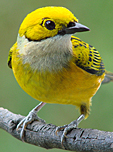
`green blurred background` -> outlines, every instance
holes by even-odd
[[[8,68],[7,63],[8,52],[10,48],[16,40],[17,35],[19,26],[26,15],[30,12],[40,7],[49,5],[62,6],[66,7],[72,11],[82,24],[88,26],[91,30],[90,32],[75,34],[84,41],[94,46],[100,53],[103,58],[107,70],[108,70],[113,72],[113,1],[108,1],[104,0],[100,1],[82,0],[22,0],[0,0],[0,106],[4,107],[13,112],[18,114],[19,113],[23,115],[27,115],[30,110],[40,102],[35,100],[28,95],[20,88],[15,79],[11,70]],[[91,114],[88,119],[82,122],[79,127],[86,128],[93,128],[108,131],[113,131],[113,83],[109,83],[111,84],[102,85],[101,88],[93,98],[93,105],[91,108]],[[56,125],[63,125],[69,123],[75,119],[79,116],[79,112],[75,108],[74,106],[68,105],[47,104],[39,113],[40,117],[46,120],[47,123],[52,123]],[[5,152],[32,152],[36,151],[45,152],[45,149],[30,145],[26,143],[23,143],[2,130],[0,130],[0,151]],[[48,151],[53,152],[58,152],[63,151],[58,149],[48,150]]]

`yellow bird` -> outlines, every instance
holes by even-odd
[[[98,51],[92,46],[84,42],[78,38],[71,35],[77,32],[89,31],[89,28],[79,23],[76,17],[67,9],[63,7],[56,7],[50,6],[37,9],[26,16],[22,23],[20,27],[19,32],[16,43],[12,47],[9,52],[8,63],[9,67],[12,68],[15,77],[17,81],[23,90],[31,96],[36,99],[42,102],[33,109],[17,126],[17,130],[22,126],[20,137],[24,140],[24,131],[28,124],[35,120],[41,120],[37,117],[37,113],[46,103],[67,104],[71,104],[77,106],[80,110],[81,115],[78,119],[72,122],[68,125],[61,126],[56,128],[56,133],[64,128],[63,134],[61,138],[61,144],[70,129],[77,127],[81,120],[88,117],[92,98],[95,94],[99,88],[105,76],[105,68],[101,57]],[[106,76],[107,82],[111,80]]]

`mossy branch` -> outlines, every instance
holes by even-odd
[[[63,144],[66,150],[72,151],[85,152],[94,152],[92,151],[105,152],[103,151],[112,152],[113,150],[113,132],[109,132],[101,131],[94,129],[86,129],[76,128],[78,129],[74,129],[68,133],[67,137]],[[60,149],[64,149],[62,148],[60,139],[62,134],[62,131],[59,132],[57,137],[55,134],[56,126],[52,124],[47,124],[43,122],[40,122],[36,121],[32,123],[28,125],[28,126],[25,133],[25,142],[26,142],[33,145],[42,147],[48,149],[56,148]],[[16,138],[20,140],[19,131],[17,133],[16,128],[16,127],[19,121],[25,117],[23,116],[15,114],[14,114],[6,109],[2,108],[0,108],[0,128],[6,131]]]

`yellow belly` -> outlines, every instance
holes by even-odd
[[[12,59],[12,63],[13,71],[17,81],[24,91],[37,100],[49,103],[68,104],[76,105],[76,106],[80,107],[80,105],[84,103],[89,107],[92,96],[95,94],[101,84],[102,81],[104,77],[104,74],[100,76],[93,75],[85,71],[78,67],[72,62],[71,62],[69,67],[68,68],[64,68],[60,71],[55,73],[56,72],[43,72],[33,71],[30,66],[31,65],[27,64],[23,65],[21,60],[14,54]]]

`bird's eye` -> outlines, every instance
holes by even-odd
[[[68,22],[70,23],[66,26],[68,27],[72,27],[76,25],[76,23],[74,22]]]
[[[50,30],[56,29],[55,28],[55,23],[53,21],[49,20],[48,19],[45,23],[45,27]]]

